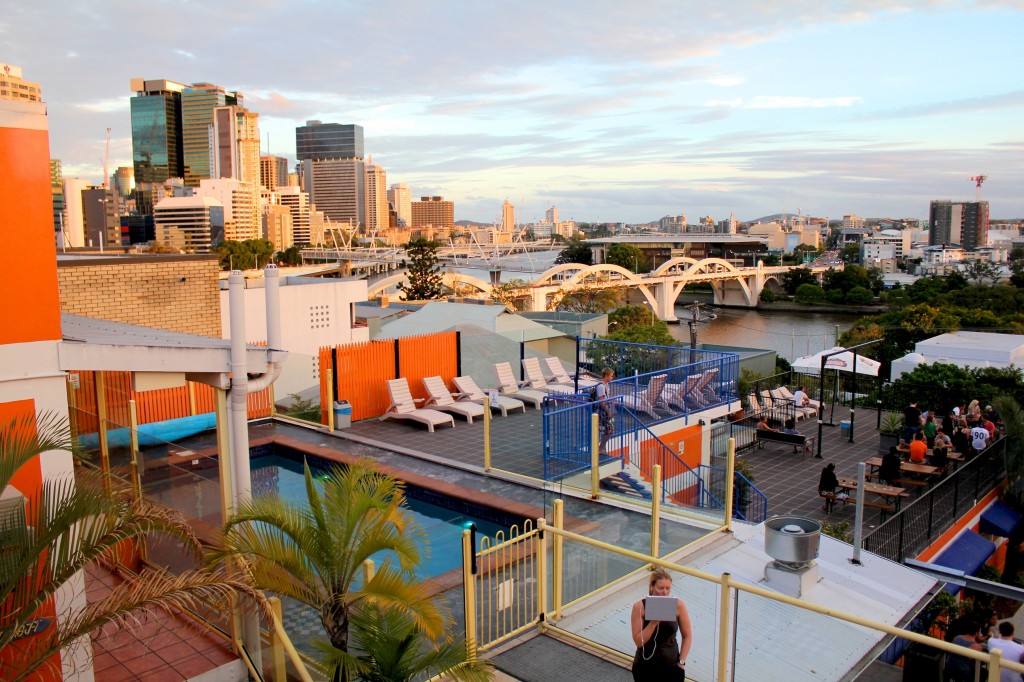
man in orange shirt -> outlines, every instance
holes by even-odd
[[[910,462],[915,463],[924,463],[927,452],[927,446],[921,432],[914,433],[914,439],[909,446]]]

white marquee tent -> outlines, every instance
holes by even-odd
[[[813,374],[820,372],[822,357],[834,353],[838,353],[827,358],[825,362],[825,368],[846,372],[853,372],[854,364],[854,353],[837,346],[809,356],[800,357],[791,364],[793,368],[804,373]],[[861,355],[857,355],[856,362],[856,373],[877,377],[881,364],[877,361]]]

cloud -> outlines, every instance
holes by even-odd
[[[1024,107],[1024,90],[1017,90],[1002,93],[962,99],[933,102],[921,105],[899,109],[867,114],[862,117],[868,120],[876,120],[941,116],[952,114],[983,112]]]
[[[130,110],[130,98],[126,96],[125,97],[113,98],[75,104],[77,108],[87,111],[108,113],[109,112],[125,112]]]
[[[862,98],[854,96],[825,98],[820,98],[801,96],[756,96],[747,101],[742,98],[736,98],[728,100],[710,100],[706,105],[714,107],[757,109],[827,108],[856,106],[862,102]]]

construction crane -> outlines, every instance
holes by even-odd
[[[111,189],[111,171],[110,167],[111,163],[111,130],[109,127],[106,131],[106,151],[103,155],[103,189]]]
[[[987,175],[979,175],[968,178],[969,180],[976,183],[976,194],[975,198],[976,202],[981,201],[981,191],[982,185],[987,179]]]

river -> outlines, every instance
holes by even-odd
[[[786,311],[764,311],[736,308],[717,308],[715,320],[699,325],[697,341],[705,343],[768,349],[791,361],[801,356],[813,354],[835,345],[836,325],[842,332],[847,330],[859,316],[855,315],[828,313],[797,313]],[[491,263],[498,263],[501,270],[501,280],[507,282],[513,279],[531,280],[552,266],[558,250],[528,254],[523,253],[491,259]],[[458,271],[488,281],[488,263],[477,258],[458,263]],[[685,343],[690,342],[689,327],[685,323],[668,327],[674,338]],[[710,303],[711,294],[683,294],[679,302],[697,300]],[[689,319],[689,312],[683,305],[677,305],[676,314],[681,320]]]

